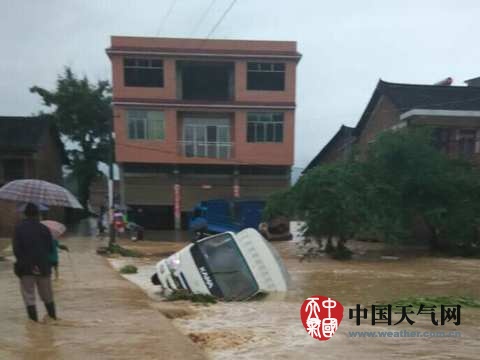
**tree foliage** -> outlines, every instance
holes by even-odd
[[[79,78],[67,67],[57,80],[55,89],[50,91],[37,86],[32,87],[30,91],[39,95],[45,105],[53,110],[49,115],[53,120],[62,135],[70,142],[74,144],[76,148],[67,151],[73,176],[78,180],[79,200],[85,206],[89,196],[90,185],[98,174],[98,163],[107,161],[110,148],[110,132],[112,115],[111,104],[111,90],[108,81],[99,81],[95,84],[89,81],[87,77]]]
[[[343,241],[354,236],[367,236],[381,239],[388,243],[411,243],[414,239],[413,230],[421,224],[430,232],[426,239],[434,249],[446,250],[461,249],[466,254],[478,247],[477,232],[480,210],[480,179],[478,170],[465,160],[449,158],[434,147],[430,129],[405,129],[401,131],[382,133],[368,148],[366,152],[347,161],[316,167],[303,176],[291,190],[271,197],[276,200],[267,202],[267,209],[274,214],[276,206],[282,206],[282,211],[288,211],[289,215],[301,218],[307,223],[307,233],[317,237],[326,238],[337,237]]]

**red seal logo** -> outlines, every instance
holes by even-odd
[[[318,340],[322,341],[329,340],[335,333],[342,320],[344,308],[341,303],[329,297],[315,295],[306,299],[303,303],[300,310],[300,315],[302,323],[309,335]]]

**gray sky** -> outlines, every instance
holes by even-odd
[[[455,85],[462,85],[465,79],[480,76],[480,49],[478,45],[480,2],[463,0],[451,1],[434,0],[400,1],[370,0],[356,1],[337,0],[330,2],[315,0],[282,1],[276,0],[238,0],[211,38],[283,40],[296,40],[303,57],[298,67],[295,166],[304,167],[337,130],[341,124],[354,126],[358,120],[379,78],[394,82],[430,84],[452,75]],[[212,0],[177,0],[168,18],[161,27],[161,22],[171,5],[173,0],[0,0],[0,42],[2,53],[0,72],[0,115],[29,115],[40,110],[41,106],[38,96],[29,93],[28,88],[33,85],[52,88],[57,75],[65,65],[71,66],[74,71],[95,80],[110,78],[110,64],[104,50],[109,44],[109,35],[192,37],[205,37],[230,3],[230,0],[217,0],[200,27],[192,34],[195,25]]]

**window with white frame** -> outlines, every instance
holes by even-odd
[[[274,142],[279,143],[283,142],[283,130],[284,124],[283,113],[271,113],[261,112],[259,113],[248,113],[247,120],[247,142]]]
[[[128,134],[129,139],[159,140],[165,140],[165,128],[164,111],[135,110],[130,110],[127,112]]]
[[[125,58],[123,63],[124,67],[124,82],[125,86],[140,87],[164,87],[163,61],[158,59]]]
[[[247,67],[247,90],[266,90],[281,91],[285,90],[285,63],[252,62],[248,62]]]
[[[231,132],[230,119],[226,118],[194,118],[185,117],[183,124],[183,152],[186,157],[204,157],[225,159],[230,158],[231,154],[232,144],[230,140]]]

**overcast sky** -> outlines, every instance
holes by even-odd
[[[358,120],[379,78],[394,82],[430,84],[452,75],[455,85],[462,85],[465,79],[480,76],[480,47],[477,42],[480,31],[480,1],[444,1],[438,0],[394,1],[376,0],[372,1],[338,0],[334,1],[304,0],[287,1],[273,0],[239,0],[210,38],[281,40],[296,40],[303,57],[298,65],[295,166],[304,167],[326,143],[342,124],[353,126]],[[65,65],[71,66],[74,71],[95,80],[111,78],[110,64],[104,50],[109,44],[109,35],[185,37],[206,37],[232,0],[216,0],[202,24],[195,29],[195,25],[213,0],[136,0],[0,0],[0,42],[2,56],[0,70],[0,115],[29,115],[42,109],[39,97],[28,92],[31,85],[53,88],[57,75]],[[169,17],[165,16],[173,4]]]

